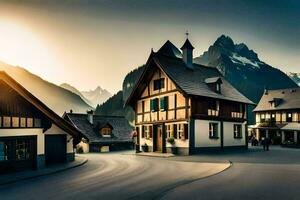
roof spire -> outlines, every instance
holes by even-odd
[[[188,39],[189,33],[187,29],[185,34],[187,39]]]

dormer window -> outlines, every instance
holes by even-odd
[[[216,86],[216,92],[219,93],[221,92],[221,88],[220,83],[217,83]]]
[[[221,93],[221,87],[222,81],[220,77],[211,77],[213,78],[209,78],[205,79],[205,83],[207,84],[210,89],[217,93]]]
[[[97,123],[97,124],[94,129],[97,131],[99,131],[100,136],[105,137],[112,137],[112,133],[113,127],[107,122],[101,122]]]
[[[154,91],[157,90],[163,89],[165,86],[165,79],[163,78],[158,79],[154,80]]]
[[[103,137],[111,137],[112,131],[113,130],[109,127],[105,127],[101,129],[100,128],[100,132]]]

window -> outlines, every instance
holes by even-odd
[[[142,138],[144,138],[148,139],[152,138],[152,126],[143,126],[142,134]]]
[[[188,128],[187,124],[178,124],[177,126],[178,138],[182,140],[184,140],[188,139]]]
[[[274,122],[276,121],[276,116],[273,112],[271,115],[271,121]]]
[[[27,118],[27,127],[33,127],[33,118]]]
[[[234,127],[234,138],[242,138],[242,125],[240,124],[234,124],[233,127],[234,125],[233,129]]]
[[[22,117],[20,119],[20,127],[26,127],[26,118]]]
[[[12,117],[12,127],[19,127],[19,117]]]
[[[112,129],[108,127],[105,127],[100,130],[103,137],[110,137],[112,132]]]
[[[158,106],[159,108],[158,103],[158,98],[154,98],[156,99],[151,99],[150,102],[150,108],[151,112],[159,111],[158,110]]]
[[[218,123],[209,123],[209,138],[217,139],[219,138],[218,131]]]
[[[29,140],[16,140],[16,160],[26,160],[30,159],[31,156],[34,156],[30,154],[32,153],[31,151],[31,141]]]
[[[168,96],[167,96],[160,98],[160,110],[164,111],[168,110]]]
[[[5,141],[0,141],[0,161],[11,160],[12,160],[12,155],[13,155],[10,151],[12,148],[13,143],[11,141],[7,141],[3,140]]]
[[[166,130],[167,138],[174,137],[175,139],[173,132],[173,125],[166,125]]]
[[[286,122],[292,122],[292,113],[288,112],[290,113],[287,113],[286,118]]]
[[[211,100],[210,102],[209,100],[209,104],[208,115],[211,116],[218,116],[219,114],[219,101]]]
[[[165,87],[165,83],[164,85],[165,81],[164,80],[166,79],[163,78],[159,78],[161,79],[154,80],[154,91],[157,90],[159,90]]]
[[[220,83],[216,83],[216,91],[217,93],[221,93],[221,87]]]
[[[265,122],[265,114],[261,114],[261,122]]]
[[[11,117],[9,117],[5,116],[4,118],[3,116],[3,127],[11,127]]]

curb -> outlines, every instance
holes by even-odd
[[[22,181],[36,178],[48,175],[50,175],[58,173],[71,169],[81,166],[87,163],[88,161],[88,159],[83,157],[79,157],[84,159],[79,163],[72,166],[60,169],[59,169],[52,171],[39,174],[26,177],[20,178],[20,179],[5,181],[7,182],[2,182],[1,181],[0,186],[11,184]]]

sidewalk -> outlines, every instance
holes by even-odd
[[[6,174],[0,175],[0,186],[3,185],[13,183],[20,181],[38,177],[52,174],[60,172],[77,167],[83,165],[88,161],[87,158],[79,156],[75,156],[75,161],[67,163],[50,166],[43,169],[26,171],[13,173]]]
[[[139,152],[141,153],[137,153],[134,155],[141,156],[145,156],[154,157],[158,157],[167,158],[175,156],[175,155],[170,153],[166,153],[150,152]]]

